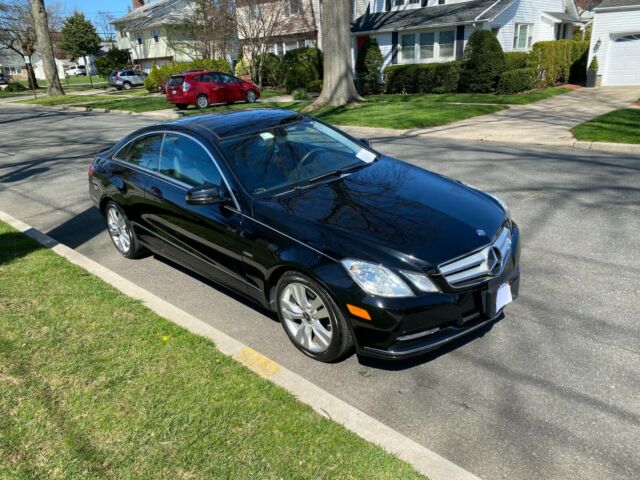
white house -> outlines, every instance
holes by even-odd
[[[573,0],[371,0],[363,5],[362,0],[356,0],[354,12],[366,6],[365,12],[352,23],[353,46],[354,52],[360,49],[368,37],[375,37],[381,49],[385,66],[393,64],[444,62],[461,59],[469,36],[476,29],[489,29],[496,35],[504,51],[527,51],[538,41],[571,38],[574,25],[580,25],[580,20]]]
[[[602,86],[640,85],[640,0],[605,0],[596,7],[592,26],[591,42],[588,62],[590,66],[593,57],[597,55],[598,67],[598,74]]]

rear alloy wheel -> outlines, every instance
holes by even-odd
[[[254,103],[256,100],[257,99],[256,94],[253,90],[249,90],[246,94],[246,102],[249,103]]]
[[[124,82],[123,85],[124,90],[130,90],[132,87],[131,83],[127,82]]]
[[[209,105],[209,101],[207,96],[205,95],[199,95],[196,100],[196,107],[200,109],[204,109],[208,107]]]
[[[109,234],[117,250],[124,256],[131,259],[140,257],[145,253],[145,249],[140,244],[135,233],[122,209],[115,202],[109,202],[105,209],[105,215]]]
[[[295,272],[286,272],[277,284],[277,307],[280,320],[286,333],[297,348],[313,359],[324,362],[331,362],[341,358],[354,346],[350,330],[346,320],[335,303],[325,289],[305,275]]]

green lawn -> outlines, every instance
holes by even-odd
[[[191,334],[161,317],[84,271],[0,222],[0,440],[0,478],[167,479],[283,479],[295,478],[324,479],[423,479],[410,466],[317,414],[290,394],[218,352],[210,341]]]
[[[476,93],[427,94],[417,95],[376,95],[367,97],[368,101],[377,102],[408,103],[419,102],[422,103],[465,103],[498,104],[503,105],[516,104],[520,105],[532,103],[572,91],[571,89],[558,87],[551,87],[545,89],[521,94],[503,95]]]
[[[640,144],[640,109],[636,108],[626,108],[613,111],[574,127],[572,131],[576,139],[586,141],[595,141],[621,143]]]
[[[261,98],[265,99],[277,96],[286,95],[286,90],[282,89],[274,88],[270,87],[266,87],[261,90]]]
[[[63,87],[68,86],[72,86],[85,84],[90,84],[89,77],[85,76],[81,76],[79,77],[70,77],[66,78],[64,77],[60,78],[61,83]],[[101,76],[95,75],[91,77],[94,85],[103,83],[102,84],[107,82],[107,78]],[[41,88],[47,86],[47,81],[43,79],[38,79],[38,84]],[[28,86],[27,80],[20,80],[19,82],[26,86]]]
[[[368,101],[355,106],[335,107],[325,107],[313,112],[313,116],[332,124],[403,129],[435,126],[449,123],[502,110],[508,107],[499,105],[470,105],[414,101],[406,103],[402,101]],[[238,104],[212,107],[204,111],[189,109],[184,113],[188,115],[207,113],[224,110],[254,108],[284,108],[300,111],[311,102],[293,102],[289,103],[261,102],[252,105]]]
[[[369,96],[366,101],[358,105],[337,108],[327,107],[314,112],[314,116],[333,124],[342,125],[404,129],[437,126],[503,110],[513,104],[526,104],[564,93],[571,90],[563,88],[549,88],[538,92],[516,95],[468,94],[383,95]],[[25,102],[43,105],[55,105],[81,103],[93,108],[102,108],[142,112],[174,108],[161,97],[148,97],[139,92],[139,98],[118,98],[114,95],[85,97],[77,96],[69,96],[67,101],[62,97]],[[300,111],[310,102],[271,102],[267,101],[250,105],[242,104],[215,106],[203,111],[191,108],[184,113],[188,115],[207,113],[231,109],[258,108],[286,108]],[[266,89],[266,99],[281,94],[281,91]]]

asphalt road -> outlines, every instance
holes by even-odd
[[[581,151],[404,139],[376,139],[373,144],[382,151],[501,195],[511,205],[512,213],[522,230],[523,244],[521,296],[516,303],[508,307],[506,318],[490,329],[429,356],[405,363],[375,362],[353,356],[333,366],[317,363],[301,355],[289,342],[275,318],[232,295],[155,257],[132,262],[119,256],[111,244],[98,212],[92,207],[87,194],[87,168],[94,152],[134,129],[154,122],[140,117],[41,111],[0,105],[0,209],[40,229],[247,344],[341,398],[484,479],[636,479],[640,471],[640,259],[640,158]]]

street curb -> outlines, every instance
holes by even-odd
[[[431,480],[481,480],[476,476],[345,402],[244,344],[103,266],[25,223],[0,210],[0,219],[52,251],[100,278],[123,293],[141,302],[152,311],[195,334],[203,336],[213,341],[219,351],[246,366],[260,376],[283,388],[295,396],[298,400],[311,406],[317,413],[338,423],[362,438],[377,445],[408,463]]]

